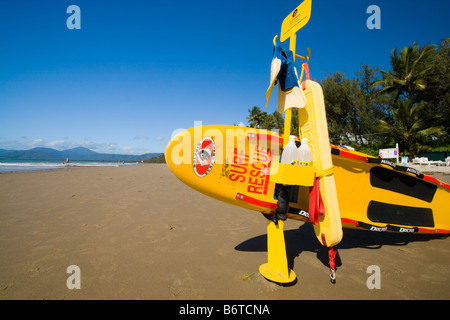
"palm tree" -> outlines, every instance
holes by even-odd
[[[429,59],[436,51],[436,46],[427,44],[424,48],[420,48],[417,43],[413,43],[413,45],[398,52],[397,48],[392,51],[391,56],[391,62],[392,72],[382,71],[383,75],[383,79],[373,82],[374,86],[382,85],[380,92],[392,92],[396,94],[395,100],[397,101],[400,98],[408,99],[412,98],[417,90],[422,91],[426,89],[427,85],[425,78],[432,66]]]
[[[396,104],[396,108],[390,110],[393,117],[393,124],[390,124],[383,120],[380,120],[380,129],[388,133],[403,145],[406,151],[409,156],[416,156],[419,154],[421,147],[420,143],[421,138],[431,135],[440,135],[444,133],[443,129],[432,125],[436,122],[436,116],[427,115],[424,111],[425,104],[421,103],[414,103],[413,99],[403,100],[404,101],[399,100]]]
[[[248,119],[249,126],[252,128],[261,128],[262,125],[267,114],[266,112],[262,112],[260,108],[256,106],[253,106],[253,108],[248,110],[249,112],[249,116],[245,118]]]

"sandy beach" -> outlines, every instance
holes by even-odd
[[[326,252],[315,238],[311,225],[289,220],[284,226],[289,263],[299,278],[292,286],[281,286],[266,280],[258,273],[259,265],[267,262],[266,243],[266,222],[261,214],[236,207],[207,197],[187,187],[172,174],[165,164],[145,164],[133,166],[93,168],[75,168],[30,172],[0,173],[0,299],[162,299],[166,300],[203,299],[293,300],[316,299],[450,299],[450,238],[425,235],[383,234],[345,229],[342,242],[338,245],[337,270],[337,283],[330,284]],[[366,282],[370,274],[366,271],[370,265],[380,266],[380,289],[368,289]],[[68,289],[67,281],[71,274],[66,271],[70,265],[79,266],[81,289]],[[450,184],[450,173],[442,168],[418,169]]]

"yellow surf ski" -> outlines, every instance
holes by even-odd
[[[332,159],[341,223],[344,228],[355,228],[378,232],[431,233],[450,234],[450,216],[447,211],[450,201],[450,185],[410,168],[399,165],[354,151],[328,144],[324,149],[328,151]],[[278,172],[281,147],[283,143],[283,136],[270,131],[232,126],[216,125],[218,126],[200,126],[182,131],[169,142],[165,150],[166,162],[170,169],[179,179],[192,188],[213,198],[247,209],[271,215],[275,210],[277,201],[276,196],[279,185],[272,177]],[[285,215],[290,219],[311,222],[309,214],[309,186],[289,186],[289,212]],[[303,178],[305,184],[313,184],[313,179]]]

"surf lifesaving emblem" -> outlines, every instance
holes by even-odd
[[[216,153],[216,149],[214,141],[209,137],[205,137],[198,143],[194,152],[193,161],[193,167],[194,171],[197,176],[202,177],[206,176],[211,170],[214,164]]]

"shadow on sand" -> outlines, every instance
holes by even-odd
[[[409,242],[424,241],[448,237],[445,235],[409,234],[399,233],[390,233],[386,232],[382,233],[362,230],[350,229],[343,229],[343,236],[342,240],[335,248],[338,252],[336,256],[336,267],[342,266],[342,262],[339,256],[339,249],[343,249],[362,248],[371,250],[375,250],[385,246],[406,246]],[[305,223],[297,229],[289,230],[285,230],[285,236],[286,250],[289,268],[293,268],[294,264],[294,259],[304,251],[315,252],[319,261],[324,265],[329,267],[328,249],[320,244],[315,235],[312,224]],[[256,252],[267,251],[267,235],[265,234],[247,240],[236,246],[235,250],[241,251]]]

